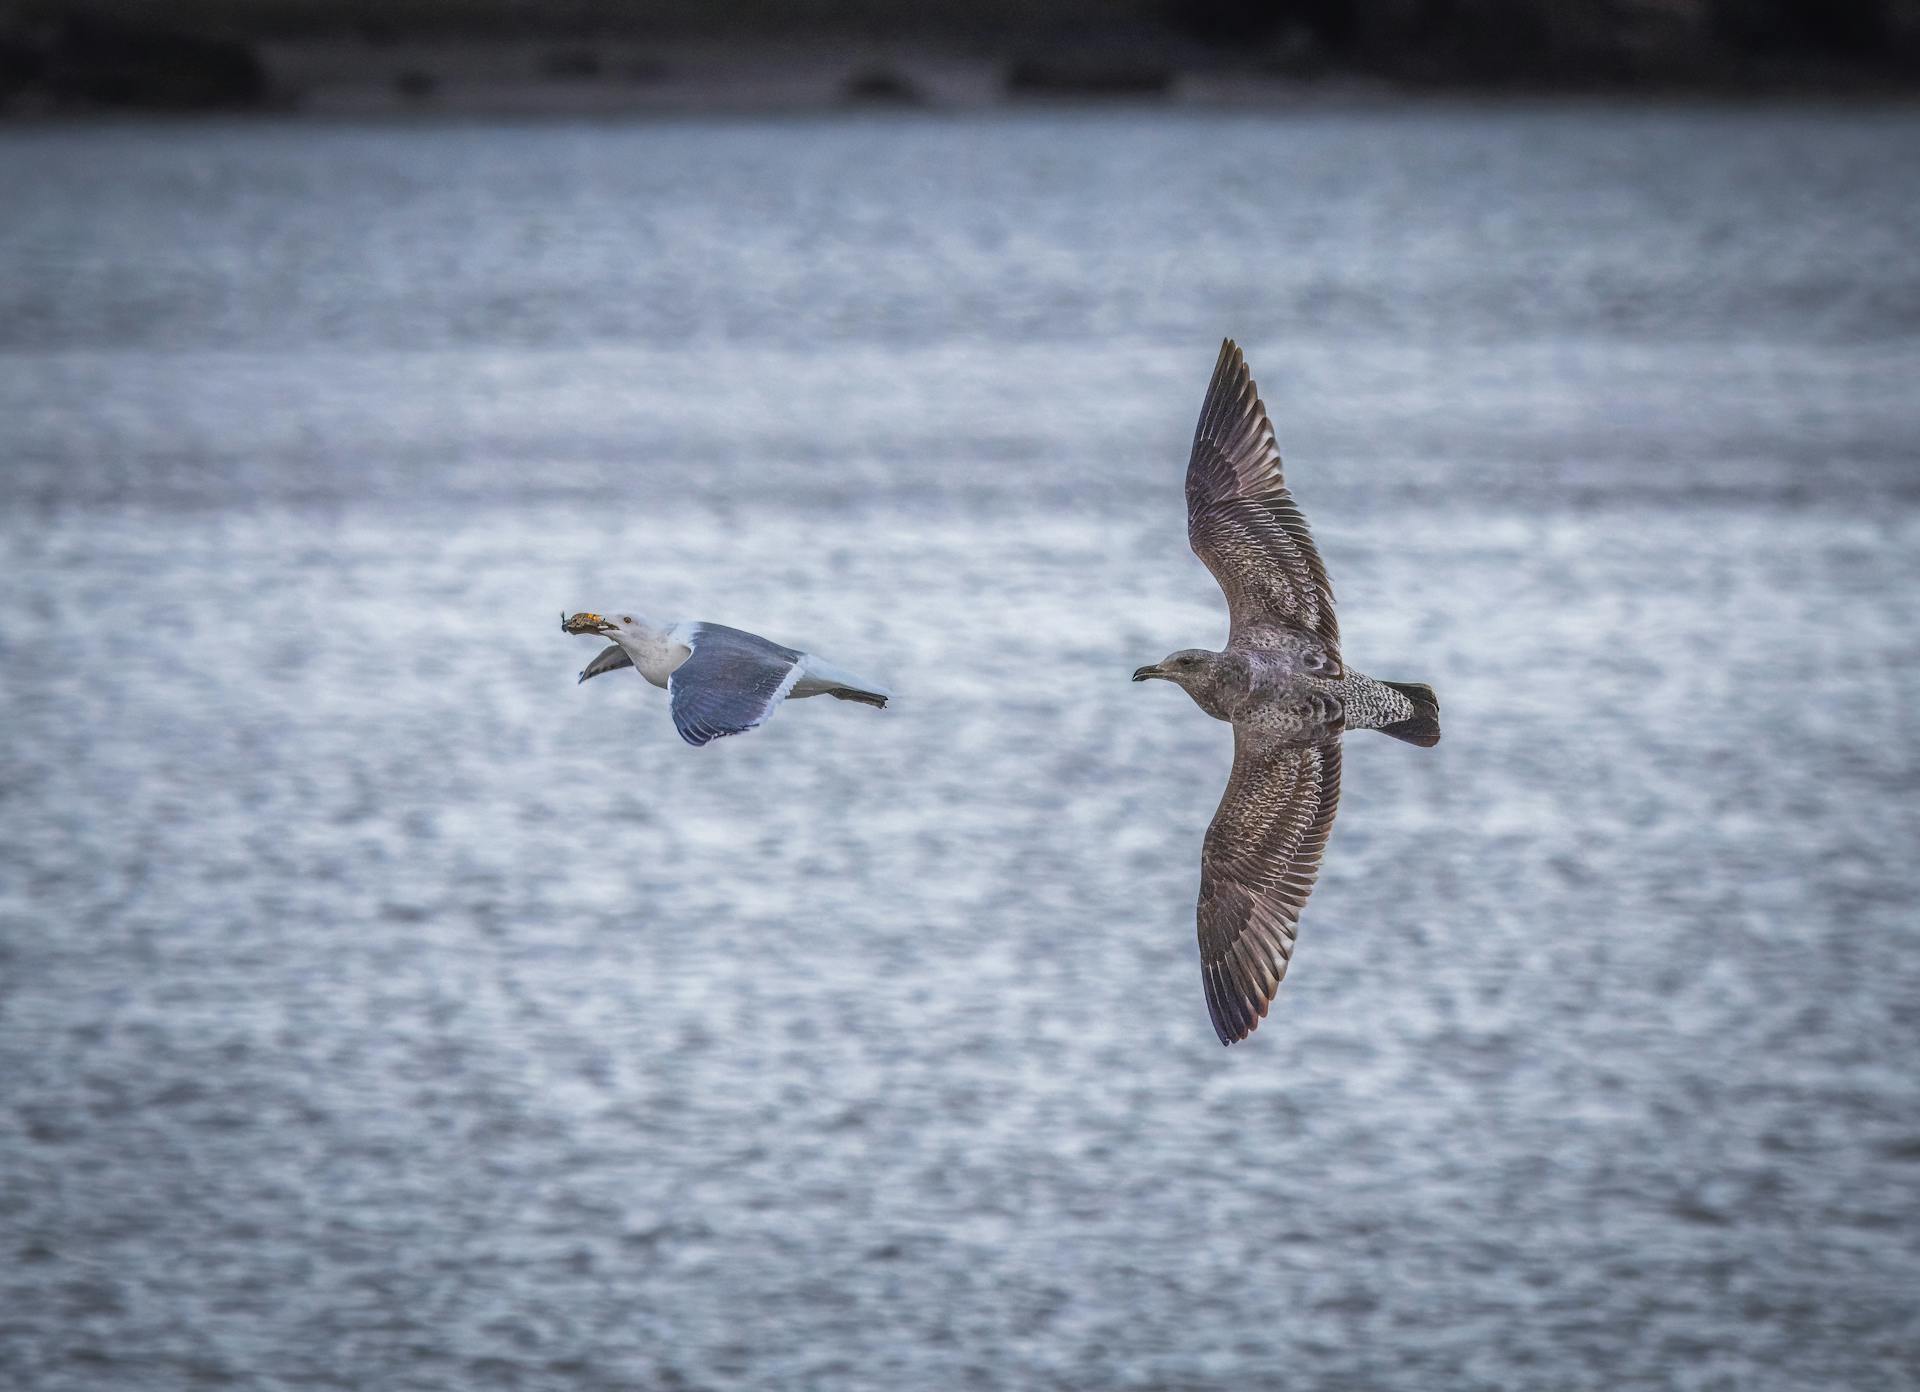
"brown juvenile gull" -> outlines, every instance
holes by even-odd
[[[857,677],[818,658],[739,629],[706,622],[659,622],[634,614],[610,616],[584,612],[562,617],[564,633],[605,636],[614,640],[579,675],[578,682],[626,667],[634,667],[651,685],[668,689],[672,719],[682,738],[694,746],[757,728],[786,700],[822,694],[884,708],[891,696],[885,687]]]
[[[1226,593],[1231,628],[1225,651],[1183,650],[1133,673],[1135,682],[1158,677],[1179,684],[1208,715],[1234,724],[1235,753],[1230,780],[1204,841],[1197,919],[1206,1001],[1221,1043],[1243,1040],[1264,1018],[1289,965],[1301,910],[1311,890],[1335,815],[1344,732],[1374,729],[1416,745],[1433,746],[1440,738],[1437,700],[1428,685],[1377,681],[1343,665],[1330,583],[1305,521],[1285,485],[1273,431],[1239,347],[1229,338],[1223,344],[1197,426],[1186,481],[1190,544]]]

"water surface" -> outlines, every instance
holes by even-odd
[[[576,124],[39,126],[1,136],[0,305],[0,1372],[30,1389],[317,1388],[1898,1388],[1920,1358],[1917,882],[1920,266],[1911,254],[1920,118],[1909,112],[1441,106],[1269,117],[1129,114]],[[1224,633],[1218,594],[1185,547],[1179,470],[1218,338],[1245,342],[1339,591],[1349,660],[1441,691],[1445,743],[1349,742],[1343,811],[1280,1004],[1249,1045],[1221,1051],[1206,1021],[1191,927],[1199,842],[1229,759],[1228,732],[1132,667]],[[589,606],[709,618],[758,630],[892,682],[896,708],[794,704],[752,737],[686,749],[653,690],[624,674],[573,686],[593,648],[557,632],[558,611]]]

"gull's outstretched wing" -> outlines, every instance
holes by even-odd
[[[1321,652],[1309,656],[1308,669],[1339,674],[1339,637],[1330,582],[1305,520],[1284,483],[1282,463],[1267,414],[1238,346],[1230,339],[1224,341],[1197,425],[1186,481],[1190,545],[1219,583],[1230,605],[1231,645],[1265,648],[1287,640],[1274,630],[1297,630],[1318,639]]]
[[[618,643],[609,646],[596,656],[579,674],[577,684],[608,672],[632,666],[632,659]]]
[[[1287,969],[1295,941],[1299,916],[1312,888],[1337,808],[1341,760],[1339,739],[1307,746],[1275,746],[1236,728],[1234,765],[1228,786],[1204,841],[1197,921],[1206,1000],[1219,1039],[1225,1045],[1245,1038],[1266,1014]]]
[[[683,739],[697,747],[717,738],[749,731],[765,721],[790,692],[801,673],[803,654],[747,632],[714,623],[691,624],[682,638],[691,648],[690,656],[667,678],[672,717]]]

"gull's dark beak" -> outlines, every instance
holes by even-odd
[[[563,618],[563,632],[574,635],[599,634],[611,631],[613,625],[596,613],[582,612]]]
[[[1148,665],[1136,669],[1132,676],[1132,681],[1139,682],[1158,677],[1162,678],[1166,675],[1158,665]]]

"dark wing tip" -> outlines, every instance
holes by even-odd
[[[1223,1002],[1218,997],[1209,978],[1207,997],[1210,1016],[1220,1044],[1225,1048],[1246,1038],[1250,1030],[1238,1026],[1237,1020],[1230,1020]]]
[[[1210,442],[1230,471],[1245,486],[1247,466],[1264,464],[1278,454],[1266,408],[1239,345],[1231,337],[1224,340],[1207,388],[1195,432],[1196,453],[1202,441]]]
[[[1210,379],[1207,395],[1208,404],[1213,403],[1223,389],[1247,372],[1244,354],[1236,341],[1229,337],[1223,339],[1214,372]]]
[[[1203,979],[1208,1010],[1219,1041],[1224,1047],[1245,1040],[1267,1015],[1272,999],[1233,968],[1229,962],[1222,961],[1203,964]]]

